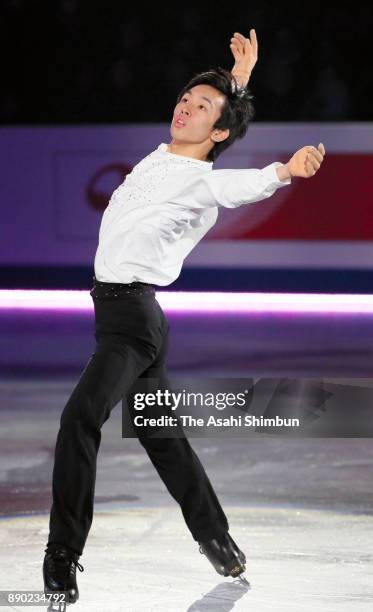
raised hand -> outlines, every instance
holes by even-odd
[[[287,163],[286,166],[289,172],[290,176],[308,178],[315,175],[322,163],[325,153],[324,145],[320,143],[317,148],[311,145],[303,147],[296,152]]]
[[[246,38],[242,33],[235,32],[231,40],[230,48],[235,60],[235,63],[231,71],[232,74],[239,78],[240,82],[246,85],[249,80],[252,71],[258,59],[258,44],[255,29],[250,29],[250,38]]]

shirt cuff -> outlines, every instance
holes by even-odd
[[[263,175],[268,181],[271,184],[268,186],[279,187],[285,186],[291,184],[291,177],[285,180],[280,180],[276,172],[276,168],[285,164],[278,162],[274,162],[267,166],[262,169]]]

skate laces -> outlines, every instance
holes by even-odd
[[[49,553],[53,559],[58,561],[68,563],[73,562],[75,566],[79,569],[80,573],[84,571],[83,565],[78,562],[78,554],[71,552],[64,548],[57,548],[54,550],[49,550],[46,547],[45,551],[48,555]]]
[[[79,571],[83,572],[84,571],[84,567],[77,561],[74,561],[74,562],[76,566],[79,570]]]

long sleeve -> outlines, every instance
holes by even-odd
[[[272,196],[277,189],[292,183],[290,178],[285,181],[279,179],[275,168],[284,164],[280,162],[274,162],[261,169],[223,169],[197,173],[193,170],[185,173],[178,192],[175,199],[178,203],[196,205],[201,207],[222,206],[228,208],[235,208],[242,205],[258,201]]]
[[[212,169],[212,163],[168,152],[166,143],[161,143],[157,149],[140,161],[113,194],[103,215],[99,233],[99,242],[96,253],[94,266],[96,278],[101,281],[128,283],[139,281],[167,287],[179,276],[185,259],[217,221],[220,206],[232,208],[269,197],[280,187],[290,184],[290,180],[280,182],[275,168],[283,164],[275,162],[261,169]]]

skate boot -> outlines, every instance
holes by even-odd
[[[217,572],[222,575],[225,576],[239,577],[246,569],[245,565],[246,561],[246,558],[244,554],[238,547],[228,532],[226,532],[220,536],[203,542],[199,542],[199,549],[201,554],[205,554]]]
[[[79,597],[79,592],[76,579],[76,566],[81,572],[85,570],[78,561],[79,555],[69,550],[63,546],[57,546],[53,549],[45,549],[46,554],[44,559],[43,568],[44,590],[45,594],[51,594],[62,591],[66,593],[66,603],[75,603]]]

